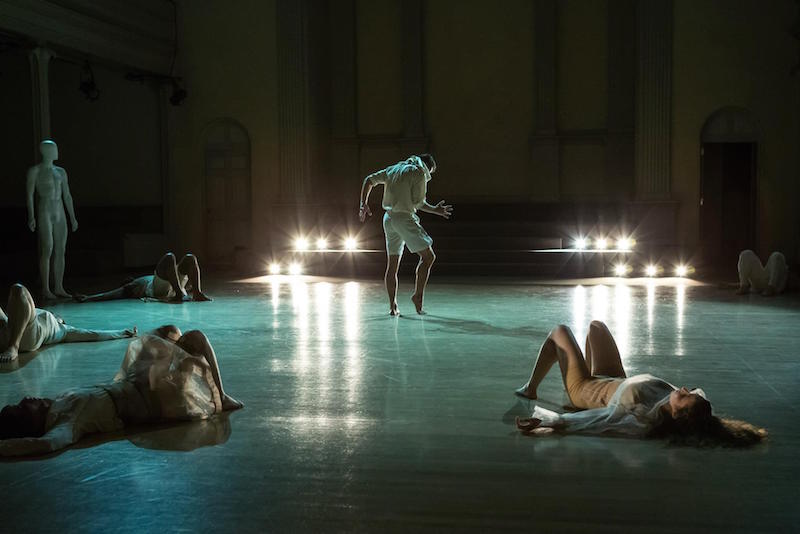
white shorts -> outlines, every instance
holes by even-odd
[[[392,255],[402,255],[404,245],[413,253],[417,253],[426,249],[432,246],[433,240],[422,227],[416,214],[405,212],[401,212],[393,213],[386,210],[383,220],[383,226],[386,238],[386,244],[387,254]]]
[[[36,309],[34,315],[23,332],[19,348],[21,352],[27,352],[37,350],[42,346],[61,342],[66,334],[67,330],[66,326],[62,323],[51,313],[45,310]]]

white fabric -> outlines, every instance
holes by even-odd
[[[35,314],[24,330],[20,343],[20,350],[25,352],[36,350],[42,346],[61,342],[66,334],[67,330],[66,326],[57,319],[51,312],[40,309],[36,309]]]
[[[154,274],[145,288],[145,296],[147,297],[159,299],[171,299],[175,297],[176,293],[169,281],[161,278],[156,274]],[[179,280],[181,287],[185,289],[186,284],[188,281],[188,276],[182,275]]]
[[[788,275],[788,269],[784,255],[779,252],[773,252],[768,259],[766,266],[762,265],[760,260],[756,254],[751,250],[744,250],[740,255],[738,263],[738,267],[740,282],[740,286],[744,288],[750,286],[757,291],[763,291],[768,285],[773,287],[776,293],[782,292],[786,286]]]
[[[663,405],[669,402],[669,394],[677,388],[663,380],[648,374],[642,374],[625,379],[619,386],[606,407],[561,414],[536,406],[531,417],[542,420],[541,427],[551,427],[564,432],[573,433],[599,434],[608,433],[633,436],[643,436],[659,422],[661,417],[660,410]]]
[[[418,216],[413,213],[386,211],[384,215],[383,224],[386,240],[386,247],[388,255],[402,255],[404,245],[408,247],[409,251],[413,253],[417,253],[432,246],[433,240],[420,224]]]
[[[173,343],[151,335],[146,335],[131,341],[120,369],[114,377],[114,381],[128,381],[136,384],[137,388],[157,412],[160,419],[173,420],[204,419],[222,410],[220,394],[205,358],[191,355]]]
[[[74,441],[87,434],[106,432],[111,432],[122,429],[124,425],[117,415],[113,401],[108,393],[100,387],[93,386],[71,390],[56,397],[48,412],[45,427],[47,432],[58,426],[65,432],[70,433],[70,441]]]
[[[427,190],[427,183],[431,178],[430,172],[418,156],[412,156],[407,159],[368,176],[368,178],[373,185],[384,184],[382,204],[383,209],[395,213],[403,212],[408,213],[416,213],[417,209],[424,204]]]

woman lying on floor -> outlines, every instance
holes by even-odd
[[[197,330],[181,335],[179,328],[170,325],[159,328],[154,335],[147,335],[134,340],[130,343],[120,369],[110,384],[67,391],[54,399],[25,398],[19,404],[6,406],[0,412],[0,456],[11,456],[45,454],[71,445],[87,434],[118,431],[126,426],[159,422],[204,419],[221,411],[241,408],[243,404],[224,393],[214,350],[205,335]]]
[[[10,290],[7,308],[8,316],[0,307],[0,364],[17,359],[19,352],[27,352],[36,350],[45,345],[66,342],[101,341],[136,336],[136,328],[120,330],[87,330],[68,325],[49,311],[35,308],[33,298],[27,289],[20,284],[14,284]]]
[[[701,446],[709,445],[740,446],[753,445],[766,439],[767,431],[742,421],[720,418],[713,415],[711,405],[701,389],[678,388],[663,380],[647,374],[626,378],[617,346],[606,325],[599,321],[592,321],[586,341],[586,355],[585,360],[570,329],[562,325],[552,331],[542,346],[529,381],[515,392],[519,395],[531,399],[536,399],[537,388],[553,364],[558,361],[566,391],[573,405],[583,411],[560,414],[536,406],[531,418],[517,419],[517,427],[525,434],[542,434],[555,431],[569,433],[601,434],[605,433],[638,437],[652,437],[667,438],[676,443]]]

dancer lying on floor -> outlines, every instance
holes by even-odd
[[[224,393],[215,353],[206,336],[197,330],[182,334],[176,326],[164,326],[157,330],[155,335],[147,335],[134,340],[130,343],[120,369],[110,384],[71,390],[52,399],[26,398],[16,405],[9,405],[0,410],[0,456],[11,456],[44,454],[61,449],[75,443],[87,434],[117,431],[130,425],[160,422],[204,419],[221,411],[241,408],[243,404]]]
[[[14,284],[10,290],[7,308],[7,312],[0,308],[0,364],[17,359],[19,352],[33,351],[45,345],[66,342],[101,341],[136,336],[136,328],[120,330],[87,330],[68,325],[49,311],[35,308],[33,299],[29,291],[20,284]]]
[[[173,253],[167,253],[158,261],[153,275],[142,276],[134,279],[113,290],[92,295],[74,294],[73,299],[77,302],[88,302],[135,298],[151,298],[164,301],[182,302],[187,296],[187,288],[192,294],[192,301],[208,301],[213,300],[203,293],[201,288],[199,264],[195,256],[187,253],[178,263]]]
[[[553,432],[600,434],[606,433],[642,437],[664,437],[683,444],[743,446],[755,444],[766,438],[767,432],[742,421],[722,419],[713,415],[711,404],[700,389],[678,388],[659,378],[646,374],[626,378],[617,346],[606,325],[599,321],[592,321],[586,341],[586,354],[585,361],[570,329],[562,325],[552,331],[542,346],[529,381],[515,392],[519,395],[531,399],[536,399],[537,388],[554,363],[558,361],[566,391],[573,405],[583,411],[560,414],[536,406],[531,418],[517,419],[517,427],[526,434]]]

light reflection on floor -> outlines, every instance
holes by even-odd
[[[529,528],[531,503],[548,502],[550,506],[536,508],[536,526],[552,531],[564,526],[563,503],[569,502],[570,517],[590,522],[601,516],[611,530],[684,529],[700,523],[709,529],[780,530],[792,518],[800,432],[795,427],[800,397],[797,386],[800,307],[795,299],[740,298],[690,281],[602,279],[575,284],[543,285],[433,280],[426,302],[429,316],[414,315],[407,280],[400,293],[401,318],[390,318],[380,281],[352,281],[309,277],[274,276],[246,281],[208,283],[213,303],[176,306],[138,301],[56,306],[56,311],[74,324],[107,327],[137,323],[142,330],[167,322],[205,330],[218,351],[226,388],[247,404],[224,425],[167,433],[158,439],[124,439],[69,451],[53,459],[2,465],[0,483],[16,489],[7,493],[3,505],[16,511],[9,529],[73,531],[77,521],[85,530],[205,530],[207,517],[245,530],[436,530],[481,525]],[[548,331],[561,322],[572,327],[581,346],[591,319],[604,320],[615,335],[628,373],[651,372],[678,384],[701,385],[719,410],[769,426],[774,442],[759,452],[741,453],[667,449],[651,442],[594,438],[529,439],[518,435],[510,423],[532,407],[511,394],[529,375],[535,354]],[[9,402],[24,394],[47,395],[71,387],[107,381],[118,368],[125,342],[50,347],[0,377],[0,399]],[[694,497],[691,517],[670,517],[659,523],[648,506],[631,506],[631,496],[678,510],[687,502],[670,487],[692,479]],[[559,410],[566,400],[558,373],[553,371],[540,388],[541,402]],[[119,502],[148,502],[147,522]],[[49,505],[46,518],[29,505],[33,495]],[[204,514],[175,515],[175,501]],[[768,351],[750,341],[755,332],[767,343]],[[212,491],[224,480],[225,499]],[[597,481],[603,481],[603,498],[598,500]],[[731,509],[732,487],[737,505]]]

